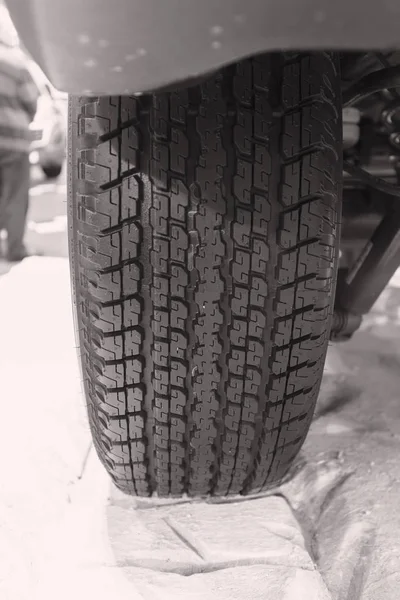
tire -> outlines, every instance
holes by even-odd
[[[45,176],[49,179],[54,179],[60,176],[60,175],[62,171],[62,165],[49,165],[45,166],[42,166],[42,169]]]
[[[72,185],[69,201],[71,264],[83,377],[93,441],[100,458],[117,486],[125,492],[141,496],[219,495],[256,493],[280,481],[297,455],[310,426],[322,376],[329,335],[336,280],[341,205],[342,147],[340,76],[337,55],[327,53],[305,55],[279,54],[256,57],[225,68],[200,85],[174,92],[137,97],[73,98],[70,107],[70,153]]]

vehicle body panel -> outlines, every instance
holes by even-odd
[[[284,49],[298,50],[307,49],[368,49],[400,47],[400,2],[395,0],[219,0],[113,0],[8,0],[9,10],[23,42],[57,89],[76,94],[101,93],[130,93],[146,91],[205,73],[233,61],[256,53]]]

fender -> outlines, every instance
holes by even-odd
[[[204,74],[223,65],[256,53],[286,49],[295,50],[334,49],[347,50],[382,49],[400,47],[400,0],[243,0],[107,0],[7,0],[10,13],[24,44],[57,89],[73,94],[108,94],[139,93]]]

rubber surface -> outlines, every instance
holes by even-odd
[[[116,485],[130,494],[221,495],[259,491],[283,477],[301,447],[311,421],[324,365],[335,285],[340,219],[341,139],[340,77],[336,55],[326,53],[303,55],[265,55],[226,68],[199,87],[147,97],[74,98],[70,105],[70,244],[77,323],[89,417],[96,449]]]

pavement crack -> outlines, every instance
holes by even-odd
[[[327,492],[320,506],[317,522],[319,522],[322,516],[326,511],[332,503],[337,494],[341,489],[347,480],[354,474],[351,470],[347,472],[343,473],[342,477],[338,479],[335,483]]]
[[[167,525],[183,544],[189,548],[193,552],[203,561],[207,561],[206,551],[201,551],[197,546],[197,541],[191,533],[187,531],[184,531],[182,527],[177,523],[172,520],[171,517],[165,517],[164,520]]]
[[[292,565],[282,562],[276,562],[266,558],[236,558],[230,560],[222,561],[215,563],[210,562],[198,564],[186,563],[181,563],[171,564],[171,561],[150,559],[137,559],[118,562],[116,566],[123,568],[130,568],[128,567],[147,569],[151,571],[177,574],[185,577],[236,568],[241,568],[251,566],[264,565],[274,567],[283,567],[289,569]],[[315,570],[315,566],[296,565],[296,569],[310,572]]]
[[[343,535],[341,542],[337,547],[331,560],[332,560],[330,580],[326,581],[328,589],[332,591],[336,590],[340,590],[338,600],[361,600],[364,596],[364,592],[370,586],[366,585],[370,569],[375,547],[375,529],[372,523],[356,520],[349,523]]]
[[[276,496],[282,498],[286,503],[293,516],[299,527],[304,541],[304,545],[312,561],[317,565],[317,552],[314,546],[313,540],[314,536],[314,524],[312,521],[312,519],[305,515],[303,511],[296,510],[291,502],[287,496],[282,493],[277,493]]]
[[[82,466],[77,478],[79,482],[82,479],[85,472],[92,447],[93,446],[93,442],[91,441],[88,447],[84,457],[83,459]]]

